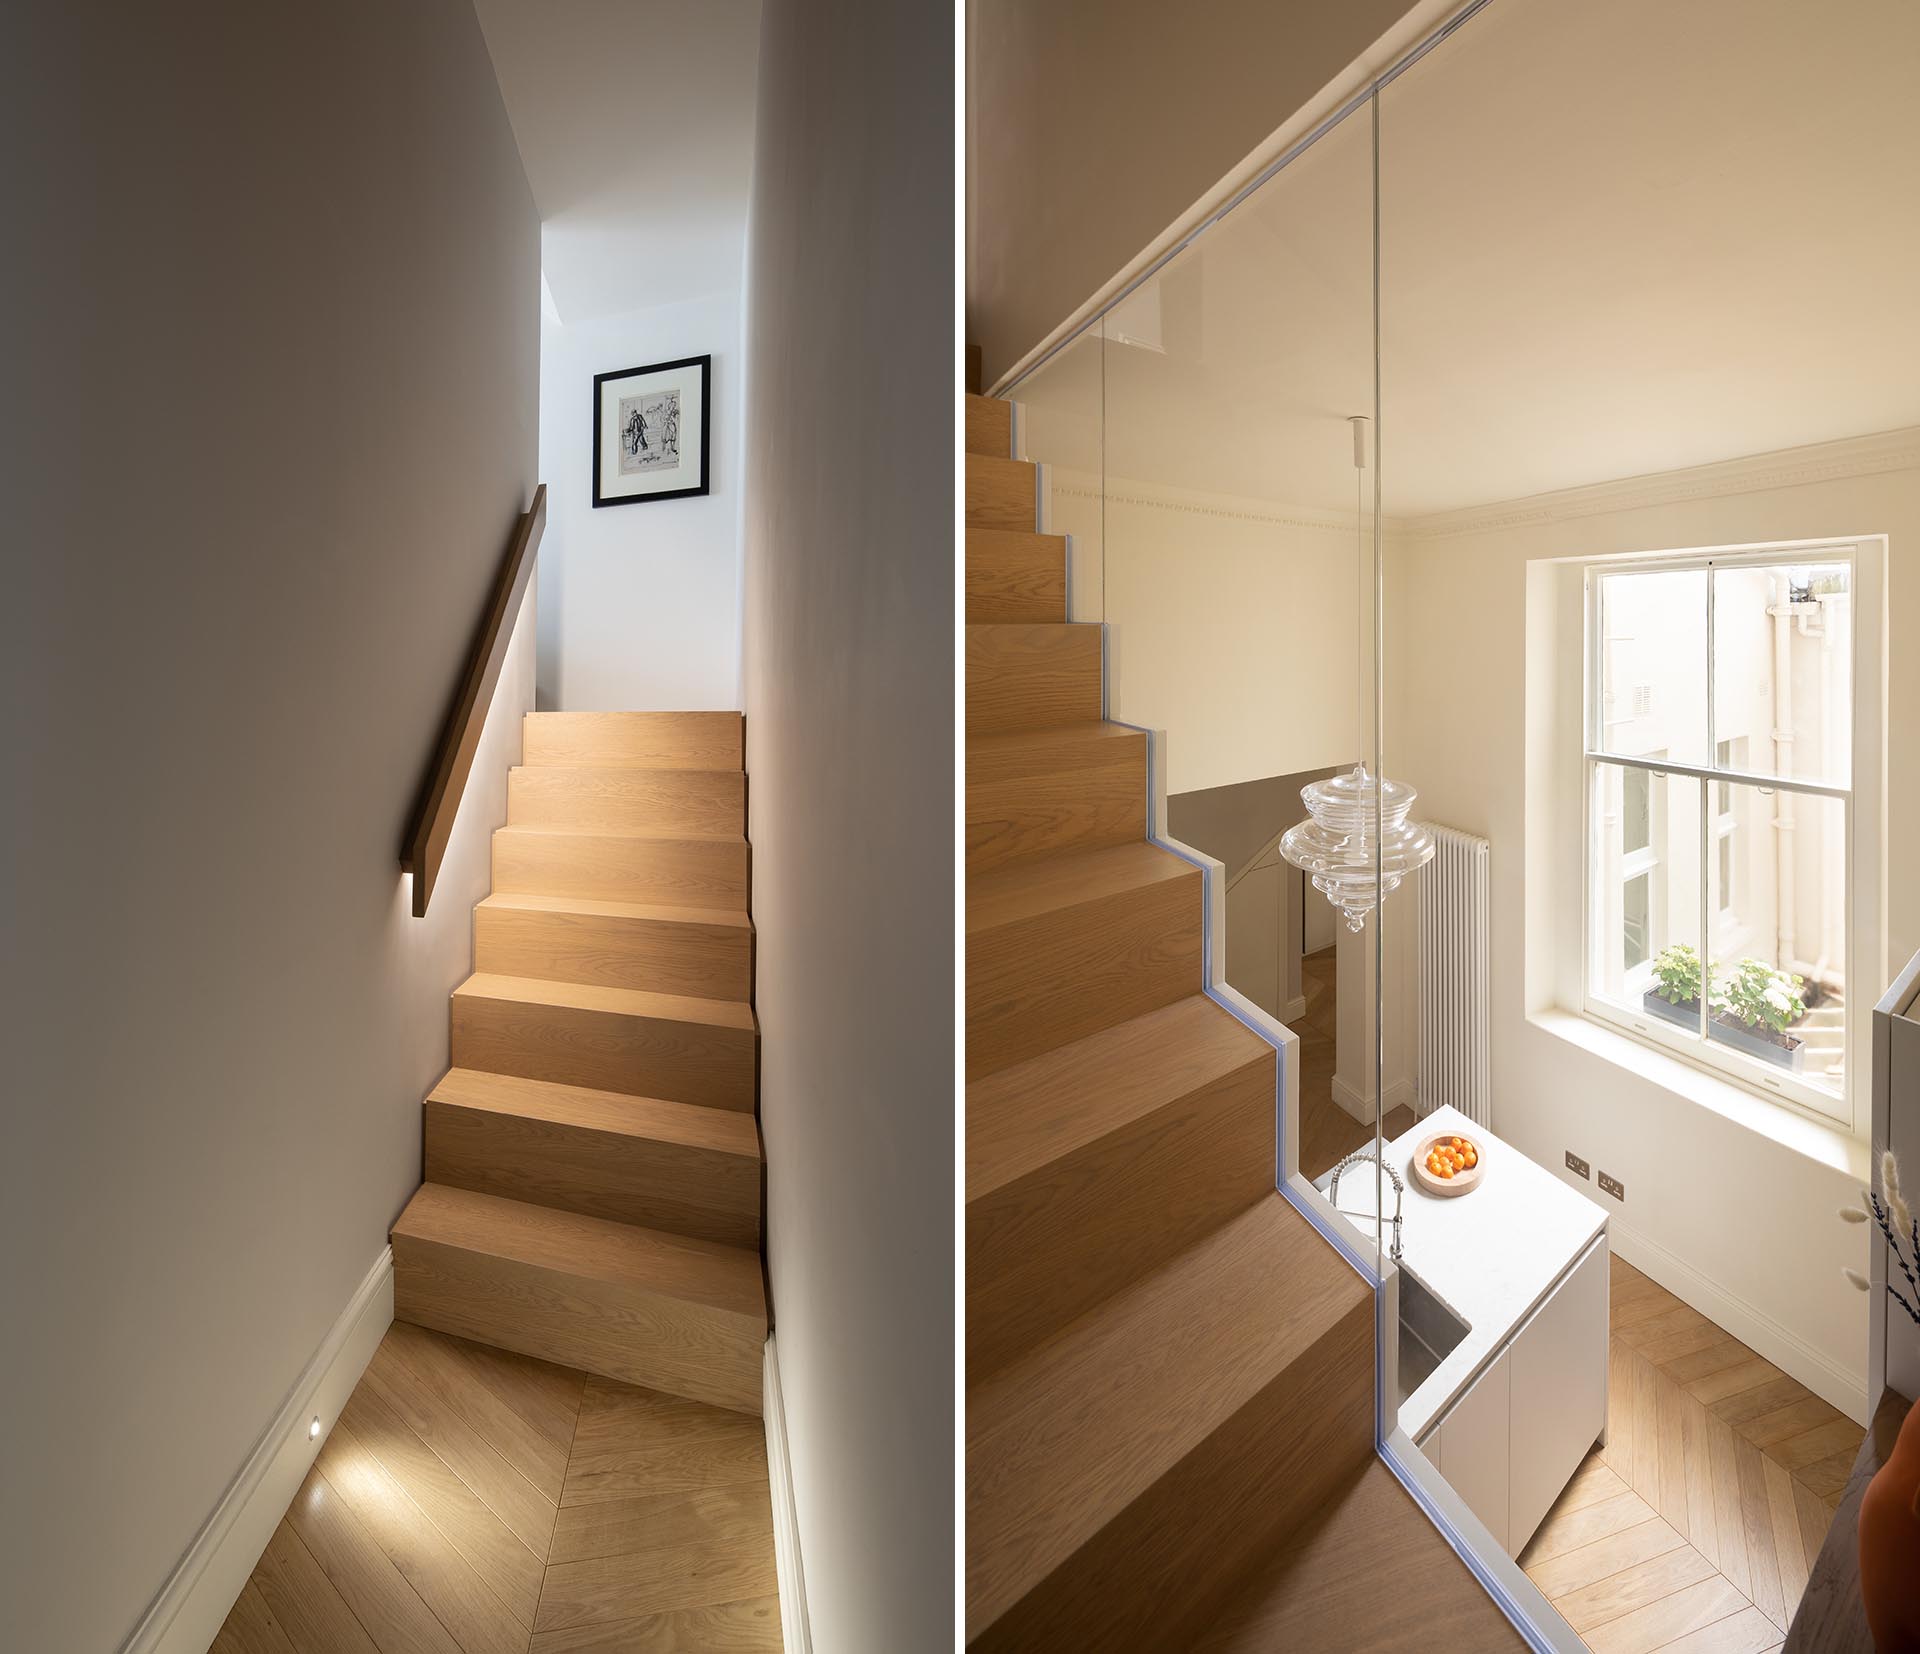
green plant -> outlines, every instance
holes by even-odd
[[[1677,1004],[1698,1000],[1702,978],[1700,959],[1696,951],[1686,944],[1675,944],[1665,948],[1653,959],[1652,970],[1658,994],[1669,1003]]]
[[[1806,1013],[1801,990],[1804,978],[1778,969],[1750,956],[1724,973],[1715,972],[1710,991],[1712,1009],[1737,1020],[1749,1028],[1762,1023],[1777,1036]]]

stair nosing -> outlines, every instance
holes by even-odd
[[[610,899],[516,891],[493,891],[476,903],[476,908],[490,908],[496,911],[550,912],[651,922],[709,926],[751,933],[754,927],[751,915],[743,909],[735,909],[624,902]]]
[[[490,1257],[553,1273],[656,1293],[699,1304],[712,1311],[751,1320],[766,1318],[759,1249],[729,1245],[513,1199],[430,1182],[422,1184],[393,1225],[393,1238]],[[529,1256],[527,1246],[514,1247],[491,1233],[483,1240],[453,1238],[431,1231],[438,1214],[416,1210],[424,1200],[429,1208],[447,1203],[503,1225],[526,1224],[525,1232],[565,1233],[601,1264],[626,1263],[621,1270],[596,1269],[550,1257]],[[678,1257],[738,1275],[741,1285],[724,1293],[666,1285],[633,1263],[635,1249],[650,1248],[658,1261]],[[530,1225],[522,1214],[538,1216]]]
[[[749,1003],[742,1001],[709,999],[489,972],[476,971],[453,989],[453,997],[475,1001],[497,1001],[683,1023],[757,1034],[757,1020]],[[681,1010],[677,1007],[699,1007],[727,1013],[719,1016]],[[499,991],[490,984],[514,984],[512,991]]]
[[[745,1111],[609,1091],[546,1080],[455,1066],[447,1071],[426,1098],[427,1103],[641,1141],[658,1142],[762,1163],[764,1156],[753,1114]],[[469,1077],[497,1083],[502,1089],[524,1093],[524,1106],[459,1093]],[[637,1116],[631,1123],[583,1118],[587,1104],[608,1114]],[[550,1112],[533,1112],[544,1098]]]
[[[744,833],[705,834],[679,830],[661,833],[641,832],[623,829],[596,827],[587,828],[550,826],[509,821],[495,828],[495,834],[509,833],[535,835],[551,838],[615,839],[657,843],[691,843],[739,845],[744,848],[748,842]]]

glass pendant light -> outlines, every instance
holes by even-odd
[[[1300,794],[1310,816],[1287,831],[1279,843],[1282,857],[1308,874],[1312,883],[1342,914],[1350,931],[1361,932],[1368,914],[1412,872],[1432,858],[1435,846],[1425,826],[1408,818],[1418,793],[1408,785],[1372,775],[1363,759],[1348,773],[1307,785]],[[1356,474],[1356,520],[1360,558],[1364,557],[1364,517],[1361,492],[1365,458],[1365,418],[1352,417]],[[1380,602],[1381,558],[1376,548],[1374,602]],[[1363,671],[1362,706],[1366,703]]]
[[[1407,818],[1417,795],[1412,787],[1390,780],[1377,780],[1362,761],[1350,772],[1305,786],[1300,794],[1311,815],[1285,833],[1279,847],[1286,860],[1309,874],[1312,883],[1343,915],[1349,929],[1359,933],[1378,899],[1392,892],[1407,875],[1433,857],[1434,843],[1424,826]]]

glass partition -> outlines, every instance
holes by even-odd
[[[1374,729],[1375,408],[1372,111],[1362,104],[1203,230],[1015,386],[1023,456],[1045,466],[1046,528],[1068,537],[1071,619],[1105,624],[1108,717],[1155,732],[1156,785],[1166,800],[1159,832],[1217,865],[1220,985],[1294,1041],[1291,1087],[1281,1109],[1276,1171],[1314,1200],[1346,1157],[1368,1151],[1339,1181],[1347,1241],[1377,1270],[1380,1251],[1378,968],[1374,933],[1346,916],[1281,849],[1285,834],[1309,820],[1303,788],[1378,768]],[[1371,853],[1320,880],[1363,916],[1376,905]],[[1361,791],[1347,810],[1377,817],[1378,801]],[[1378,837],[1353,825],[1356,848]]]

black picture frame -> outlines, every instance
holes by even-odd
[[[595,374],[593,384],[590,455],[592,508],[707,496],[710,490],[711,380],[711,354],[696,356]],[[686,487],[625,494],[604,493],[602,485],[602,464],[604,456],[603,419],[607,384],[642,376],[680,369],[697,369],[700,388],[699,443],[696,484]]]

